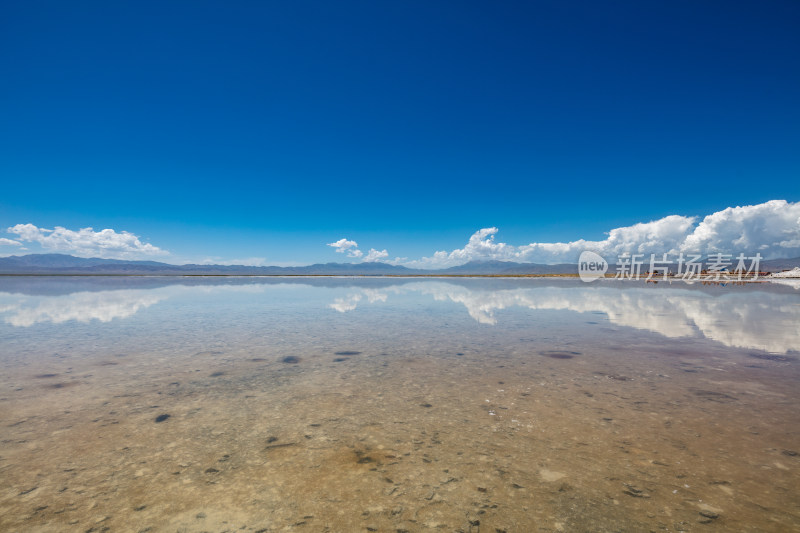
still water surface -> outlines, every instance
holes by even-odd
[[[590,284],[560,279],[121,278],[0,278],[0,531],[464,531],[800,531],[800,332],[800,291],[795,285],[690,286],[604,280]]]

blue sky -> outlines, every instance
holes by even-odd
[[[370,248],[413,260],[463,248],[472,234],[483,228],[499,228],[498,241],[521,245],[606,239],[610,230],[675,215],[702,218],[735,206],[756,206],[775,199],[789,202],[766,209],[786,224],[777,233],[800,231],[792,217],[800,190],[800,2],[706,2],[573,1],[533,2],[7,2],[0,23],[0,176],[0,229],[29,223],[37,227],[126,231],[170,254],[151,258],[172,262],[258,258],[271,265],[363,259]],[[0,246],[0,255],[54,250],[47,240]],[[343,238],[356,241],[365,255],[353,259],[327,245]],[[0,238],[19,241],[20,233],[5,233]]]

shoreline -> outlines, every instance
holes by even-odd
[[[537,278],[556,278],[581,279],[577,273],[551,274],[378,274],[374,275],[366,274],[123,274],[101,273],[0,273],[0,278],[35,277],[39,278],[92,277],[135,278],[481,278],[504,279]],[[677,277],[648,279],[644,276],[636,279],[622,278],[622,280],[643,281],[656,284],[660,282],[715,283],[761,283],[779,279],[800,279],[800,278],[784,277],[760,277],[756,279],[685,279]],[[606,274],[602,279],[617,279],[614,275]]]
[[[264,278],[296,277],[301,278],[309,277],[368,278],[458,278],[469,277],[492,278],[535,278],[550,277],[559,278],[563,277],[570,278],[579,278],[578,274],[428,274],[379,274],[374,275],[366,274],[119,274],[85,273],[0,273],[0,278],[7,277],[172,277],[176,278],[189,277],[241,277]]]

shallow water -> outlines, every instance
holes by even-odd
[[[151,278],[19,278],[0,278],[0,530],[5,531],[775,531],[800,530],[800,416],[797,409],[800,372],[800,291],[792,285],[698,286],[548,279]]]

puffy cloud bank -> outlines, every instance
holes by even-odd
[[[32,224],[18,224],[7,229],[8,233],[17,235],[19,240],[25,242],[34,242],[40,244],[44,250],[67,253],[80,257],[93,257],[123,259],[133,259],[148,256],[166,255],[168,252],[148,243],[144,243],[134,234],[126,231],[118,232],[112,229],[105,229],[96,232],[90,227],[80,229],[76,231],[57,226],[53,229],[40,228]]]
[[[800,202],[791,203],[784,200],[773,200],[759,205],[730,207],[707,216],[698,222],[698,217],[671,215],[658,220],[612,229],[606,239],[598,241],[579,240],[562,243],[536,242],[520,246],[494,241],[498,228],[483,228],[473,234],[463,248],[450,251],[438,251],[431,256],[404,263],[407,266],[422,268],[438,268],[458,265],[475,260],[496,260],[553,264],[575,262],[582,251],[593,250],[612,262],[622,254],[679,253],[760,253],[765,259],[800,256]]]

